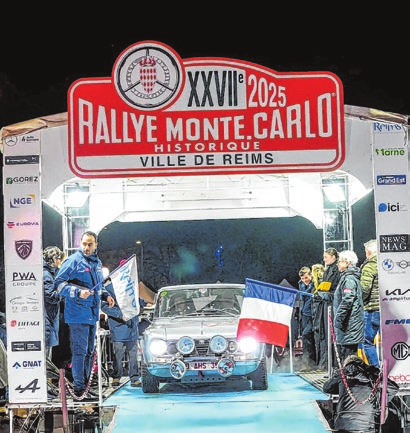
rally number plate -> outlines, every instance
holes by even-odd
[[[217,363],[215,362],[189,362],[188,365],[188,369],[193,370],[213,370],[217,369]]]

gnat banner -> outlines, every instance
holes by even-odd
[[[342,84],[336,76],[328,72],[279,73],[262,66],[238,60],[221,58],[198,58],[182,60],[173,49],[159,42],[145,41],[130,46],[116,59],[111,77],[81,79],[72,84],[68,95],[69,161],[71,170],[79,177],[117,177],[206,174],[262,173],[312,171],[334,171],[344,162],[344,114]]]
[[[13,404],[28,403],[47,403],[47,384],[44,339],[43,263],[42,254],[40,167],[40,132],[28,133],[5,140],[3,177],[4,211],[5,282],[6,290],[7,346],[8,380],[9,403]]]

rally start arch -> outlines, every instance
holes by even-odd
[[[216,218],[223,218],[227,210],[235,217],[303,215],[319,227],[323,227],[323,187],[342,177],[350,188],[346,208],[368,191],[375,190],[376,234],[379,244],[379,260],[383,353],[389,372],[405,392],[410,386],[409,330],[407,316],[410,265],[408,167],[408,116],[343,105],[342,83],[335,75],[323,72],[278,73],[259,65],[233,59],[199,58],[182,60],[173,49],[159,42],[145,41],[127,48],[115,62],[112,77],[79,80],[70,87],[68,112],[16,124],[1,129],[0,142],[4,158],[3,172],[6,304],[8,348],[9,398],[11,404],[22,405],[47,403],[47,394],[44,343],[42,279],[42,201],[46,200],[64,211],[64,184],[84,186],[91,199],[87,223],[98,231],[111,221]],[[74,248],[75,238],[65,230],[65,249]],[[315,206],[306,207],[300,197],[315,197]]]

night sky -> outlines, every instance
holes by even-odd
[[[112,4],[98,9],[62,9],[55,12],[42,6],[25,6],[14,13],[3,13],[0,29],[0,127],[40,116],[67,111],[67,91],[75,79],[110,76],[115,61],[121,52],[134,43],[146,40],[155,40],[169,45],[184,59],[195,57],[222,57],[252,62],[279,72],[329,71],[337,75],[343,83],[345,104],[367,107],[404,114],[410,114],[407,58],[408,44],[405,37],[405,28],[400,21],[403,14],[384,11],[343,11],[343,15],[335,8],[327,16],[325,10],[313,11],[310,7],[303,10],[292,4],[287,12],[276,7],[268,11],[258,7],[251,8],[249,3],[242,7],[230,2],[232,6],[224,7],[224,2],[200,4],[188,9],[169,4],[124,6],[122,1],[121,6]]]

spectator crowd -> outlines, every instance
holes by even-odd
[[[310,268],[306,266],[302,267],[299,272],[300,279],[298,285],[299,292],[298,301],[295,306],[293,323],[297,330],[293,332],[294,340],[303,342],[303,354],[299,362],[299,367],[302,371],[316,369],[327,370],[331,367],[339,367],[349,355],[359,355],[367,364],[379,367],[380,362],[377,347],[377,341],[380,329],[380,314],[377,261],[377,241],[373,239],[364,244],[366,258],[362,265],[358,268],[358,257],[354,251],[347,250],[339,252],[334,248],[329,248],[324,251],[323,258],[324,266],[320,264],[315,264]],[[332,359],[330,367],[328,359],[329,354],[328,345],[329,337],[333,346]]]

